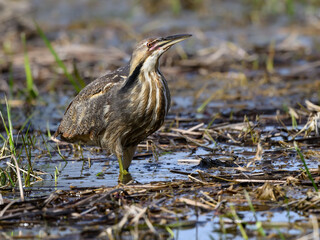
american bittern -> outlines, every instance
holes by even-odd
[[[160,128],[163,123],[170,106],[170,94],[166,80],[159,70],[159,59],[163,53],[167,51],[172,45],[185,39],[191,36],[190,34],[184,34],[158,38],[151,38],[141,41],[134,50],[129,64],[113,72],[99,78],[89,84],[77,95],[69,105],[59,126],[54,136],[61,135],[62,139],[68,142],[79,142],[88,145],[96,145],[106,150],[108,154],[116,154],[119,163],[120,175],[126,174],[129,167],[138,144],[148,136]]]

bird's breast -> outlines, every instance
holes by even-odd
[[[144,72],[142,71],[139,76],[140,79],[136,85],[132,90],[130,94],[129,109],[131,110],[130,121],[134,123],[132,126],[132,130],[129,134],[134,135],[130,137],[137,138],[144,138],[152,133],[158,129],[162,125],[170,106],[170,93],[166,81],[162,75],[158,71],[150,72]]]

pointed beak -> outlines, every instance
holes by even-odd
[[[158,49],[162,49],[167,50],[173,45],[188,38],[192,36],[191,34],[181,34],[177,35],[174,35],[166,37],[164,37],[156,39],[156,43],[152,50]]]

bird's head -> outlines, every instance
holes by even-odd
[[[161,55],[169,49],[174,44],[184,40],[193,35],[189,34],[178,34],[180,35],[167,36],[169,37],[152,38],[146,39],[140,42],[136,47],[133,52],[130,63],[130,74],[135,70],[137,66],[141,65],[140,66],[148,71],[154,70],[158,65],[158,61]]]

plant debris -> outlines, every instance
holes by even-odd
[[[52,0],[39,5],[37,1],[16,1],[8,3],[0,0],[0,43],[0,155],[0,239],[62,239],[185,239],[189,238],[208,239],[224,238],[319,239],[319,163],[320,149],[319,138],[320,110],[319,15],[319,4],[296,1],[238,1],[224,1],[214,4],[210,1],[158,1],[154,4],[149,1],[129,2],[125,4],[106,4],[102,1],[67,3]],[[160,66],[168,81],[172,97],[172,106],[163,127],[140,144],[130,168],[130,173],[123,182],[118,182],[118,167],[114,158],[105,156],[102,149],[51,141],[51,136],[70,100],[81,87],[96,78],[127,63],[134,43],[146,36],[181,32],[194,34],[191,40],[170,50],[163,58]]]

